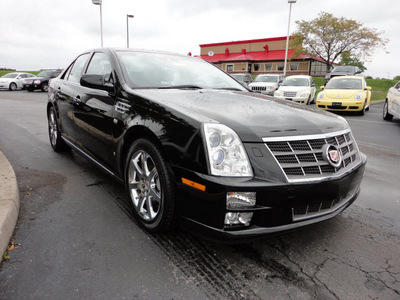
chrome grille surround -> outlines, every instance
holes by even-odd
[[[267,138],[262,138],[266,146],[273,156],[285,175],[288,182],[292,183],[301,182],[322,181],[334,177],[340,177],[352,170],[362,163],[358,147],[353,137],[350,129],[324,134],[301,136],[294,136]],[[342,162],[340,166],[336,168],[332,166],[329,162],[324,160],[322,154],[322,147],[326,144],[335,145],[339,150],[342,157]]]

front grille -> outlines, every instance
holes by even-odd
[[[339,209],[347,204],[350,200],[354,198],[358,191],[358,189],[354,189],[356,190],[351,190],[344,196],[336,198],[329,199],[325,199],[321,201],[316,201],[304,204],[295,205],[292,209],[292,217],[293,221],[301,221],[312,218],[328,214]]]
[[[298,93],[294,92],[284,92],[284,97],[296,97],[296,94]]]
[[[252,85],[251,90],[256,91],[266,91],[266,87],[260,86],[253,86]]]
[[[357,146],[350,130],[322,135],[300,136],[294,136],[278,138],[265,138],[263,139],[267,147],[275,158],[289,182],[316,180],[326,177],[337,176],[356,166],[360,163],[361,159]],[[322,149],[325,144],[335,145],[338,148],[342,157],[342,163],[337,167],[332,166],[328,161],[323,158]]]

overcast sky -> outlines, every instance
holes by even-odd
[[[185,54],[191,52],[194,56],[200,53],[200,44],[286,36],[289,11],[288,0],[205,0],[199,1],[177,0],[103,0],[102,10],[104,47],[126,47],[126,14],[133,14],[134,18],[129,20],[130,48],[156,49]],[[0,0],[0,67],[34,71],[44,68],[64,68],[82,51],[100,46],[100,9],[89,0]],[[292,4],[291,33],[296,29],[295,20],[311,20],[317,17],[319,12],[324,11],[337,16],[355,20],[369,27],[384,31],[383,37],[389,39],[387,47],[388,53],[378,47],[369,62],[364,63],[367,68],[366,74],[375,77],[391,78],[400,74],[398,55],[400,50],[400,35],[398,31],[400,27],[400,0],[367,1],[363,0],[338,0],[332,1],[310,0],[297,0],[297,4]]]

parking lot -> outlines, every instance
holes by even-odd
[[[395,118],[390,122],[382,120],[382,103],[374,104],[365,116],[342,115],[350,124],[361,151],[369,156],[360,196],[351,207],[337,217],[326,222],[291,232],[240,245],[224,245],[201,240],[179,229],[168,234],[151,235],[136,225],[125,201],[123,187],[96,167],[75,153],[57,154],[51,149],[48,139],[46,113],[46,93],[21,91],[0,91],[0,149],[12,164],[17,176],[22,207],[13,240],[18,247],[10,252],[10,259],[0,267],[0,299],[62,299],[111,299],[289,299],[396,299],[400,297],[400,259],[399,255],[400,235],[400,171],[400,120]]]

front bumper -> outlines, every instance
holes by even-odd
[[[23,88],[29,90],[33,90],[42,88],[41,87],[41,85],[39,84],[35,84],[31,83],[33,84],[23,84]]]
[[[316,100],[316,107],[321,109],[333,111],[361,111],[363,108],[365,104],[365,100],[358,100],[360,101],[353,100],[349,101],[349,100],[342,101],[341,102],[339,98],[338,100]]]
[[[261,237],[273,233],[286,231],[323,221],[335,216],[344,210],[355,201],[360,191],[360,186],[366,163],[366,157],[362,155],[362,159],[360,164],[349,173],[344,174],[343,177],[316,182],[296,183],[281,183],[254,178],[250,180],[229,178],[219,178],[191,173],[186,170],[175,169],[175,175],[179,178],[190,178],[206,187],[204,192],[178,182],[178,212],[183,228],[195,233],[203,238],[223,242],[241,242]],[[256,207],[239,211],[254,213],[249,227],[228,227],[223,223],[226,212],[234,212],[238,210],[226,210],[226,193],[231,191],[252,192],[257,192]]]
[[[276,98],[282,100],[287,100],[299,103],[302,103],[307,104],[308,98],[309,97],[291,97],[277,96],[273,96]]]

